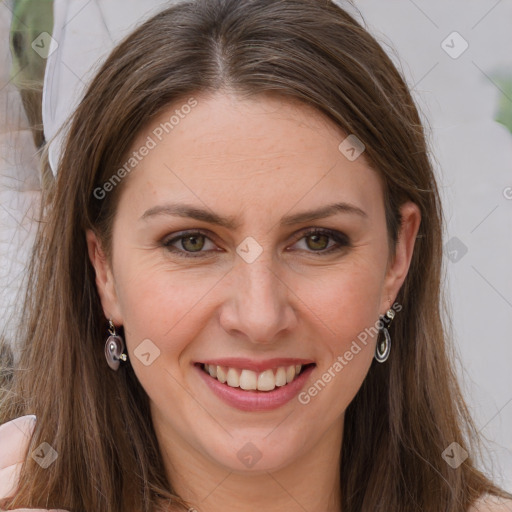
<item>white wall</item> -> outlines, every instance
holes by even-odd
[[[446,256],[447,288],[451,298],[455,341],[461,360],[461,373],[468,401],[480,431],[489,441],[489,466],[500,484],[512,491],[512,194],[512,135],[504,126],[493,121],[501,92],[494,76],[504,72],[512,79],[512,1],[484,1],[406,0],[360,0],[357,5],[372,32],[380,42],[390,44],[396,51],[416,100],[432,128],[431,138],[446,216],[445,252]],[[456,59],[447,54],[441,45],[454,30],[468,43],[467,49],[457,57],[466,44],[457,36],[450,37],[444,44]]]

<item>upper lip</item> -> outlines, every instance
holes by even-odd
[[[245,358],[223,358],[221,359],[210,359],[199,362],[200,364],[204,364],[251,370],[259,373],[260,372],[282,366],[284,367],[294,365],[304,365],[314,363],[314,361],[309,359],[291,358],[274,358],[261,361]]]

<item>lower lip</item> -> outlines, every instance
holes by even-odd
[[[202,365],[195,365],[195,367],[204,381],[215,394],[227,404],[244,411],[259,411],[272,410],[280,407],[292,400],[300,391],[316,365],[310,366],[291,382],[281,387],[277,387],[271,391],[258,391],[254,390],[246,391],[239,388],[234,388],[222,383],[208,374],[202,369]]]

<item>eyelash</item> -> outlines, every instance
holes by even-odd
[[[297,242],[312,235],[325,235],[333,239],[339,245],[320,251],[307,251],[313,254],[323,255],[335,252],[351,246],[349,238],[344,233],[326,229],[312,228],[302,234],[302,237],[297,240]],[[202,235],[210,239],[207,232],[200,230],[193,230],[189,231],[183,232],[180,235],[167,240],[165,238],[162,242],[162,245],[171,252],[181,257],[192,258],[204,257],[203,254],[209,251],[197,251],[197,253],[188,252],[174,247],[171,245],[175,242],[195,235]]]

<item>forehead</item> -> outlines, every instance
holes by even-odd
[[[382,194],[380,178],[367,164],[363,155],[351,162],[339,149],[339,145],[347,136],[335,123],[312,107],[297,101],[268,95],[244,99],[229,94],[216,93],[212,95],[195,95],[176,101],[141,131],[127,156],[138,153],[138,159],[125,184],[124,201],[135,208],[148,208],[160,201],[179,199],[211,206],[230,205],[240,212],[246,208],[269,212],[280,205],[289,210],[296,203],[318,206],[319,201],[349,200],[368,210],[374,208],[373,204]]]

